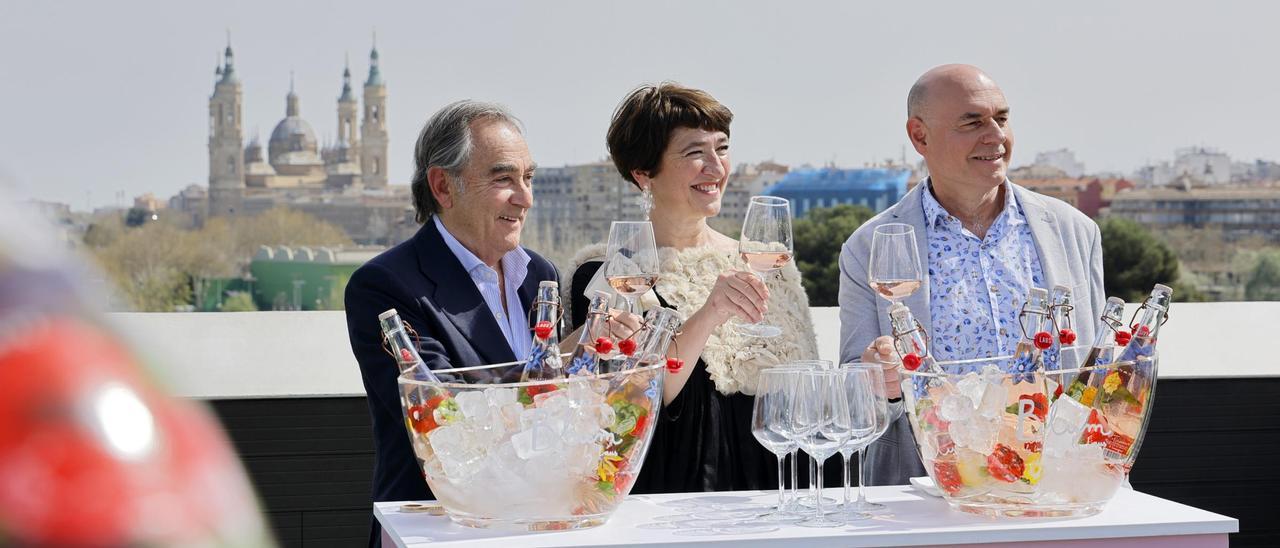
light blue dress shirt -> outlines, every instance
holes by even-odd
[[[1021,334],[1018,316],[1031,287],[1045,287],[1044,276],[1032,232],[1023,212],[1006,180],[1004,207],[982,240],[968,230],[937,201],[929,187],[921,193],[928,243],[929,304],[932,323],[932,355],[939,361],[975,359],[1013,354]]]
[[[447,246],[459,260],[472,279],[499,326],[513,353],[518,360],[527,358],[532,345],[532,336],[526,311],[521,304],[518,291],[527,276],[530,256],[519,246],[505,254],[500,261],[500,266],[503,270],[503,288],[499,288],[497,272],[484,263],[462,244],[450,233],[436,215],[432,219]],[[505,292],[506,308],[503,307],[503,296]]]

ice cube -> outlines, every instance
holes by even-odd
[[[970,447],[971,440],[973,436],[971,432],[972,427],[969,421],[959,421],[951,423],[947,433],[957,448],[963,448]]]
[[[974,410],[974,403],[968,396],[961,394],[954,393],[946,396],[941,400],[939,412],[939,416],[946,421],[953,422],[963,420],[973,414]]]
[[[522,459],[528,460],[555,450],[564,444],[561,434],[564,428],[563,422],[552,420],[544,420],[532,425],[528,428],[515,433],[511,438],[511,442],[518,457]]]
[[[472,423],[487,421],[490,413],[490,408],[489,399],[485,393],[481,391],[472,390],[470,391],[461,391],[454,397],[466,421]]]
[[[1047,458],[1062,456],[1072,451],[1083,434],[1090,415],[1091,409],[1069,397],[1063,397],[1057,399],[1051,406],[1047,417],[1043,451]]]
[[[484,391],[485,396],[493,407],[500,408],[506,405],[517,402],[517,391],[513,388],[489,388]]]
[[[457,424],[451,424],[438,427],[427,435],[435,455],[439,462],[444,475],[454,482],[464,481],[472,476],[477,470],[476,464],[485,457],[485,449],[470,429],[463,425]]]
[[[976,372],[970,372],[962,376],[964,377],[955,384],[956,388],[959,393],[967,397],[973,402],[981,402],[986,383]]]
[[[977,410],[978,415],[987,419],[999,419],[1006,409],[1007,393],[1007,389],[1002,383],[987,383]]]
[[[971,427],[970,432],[969,447],[980,452],[988,453],[998,442],[1002,424],[1000,420],[981,419],[973,421],[975,424]]]

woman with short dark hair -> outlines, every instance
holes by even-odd
[[[750,431],[752,401],[761,368],[817,356],[815,336],[798,270],[791,263],[765,284],[744,268],[738,254],[738,241],[710,228],[706,221],[720,212],[722,194],[730,180],[729,137],[732,112],[705,92],[670,82],[639,87],[628,95],[615,112],[607,134],[608,147],[617,169],[646,197],[662,268],[656,287],[640,299],[641,307],[668,306],[685,314],[685,322],[669,353],[687,364],[679,371],[665,374],[663,406],[650,451],[633,488],[639,493],[769,489],[778,485],[774,457],[757,443]],[[590,291],[609,288],[597,275],[603,262],[604,246],[599,244],[580,250],[575,258],[570,289],[574,326],[583,324]],[[766,321],[784,328],[783,336],[757,339],[740,334],[728,320],[746,322]]]

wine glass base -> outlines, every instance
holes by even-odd
[[[864,501],[860,502],[856,501],[851,501],[848,505],[841,504],[842,509],[852,513],[871,513],[884,511],[888,508],[882,504]]]
[[[782,329],[778,326],[763,324],[738,324],[736,329],[741,335],[754,337],[765,338],[777,337],[782,334]]]

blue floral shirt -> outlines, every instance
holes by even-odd
[[[1004,207],[982,240],[963,227],[959,219],[949,214],[933,195],[930,187],[921,192],[927,237],[932,347],[931,354],[939,361],[973,359],[1012,354],[1022,334],[1017,317],[1031,287],[1045,287],[1041,265],[1029,225],[1006,180]]]

